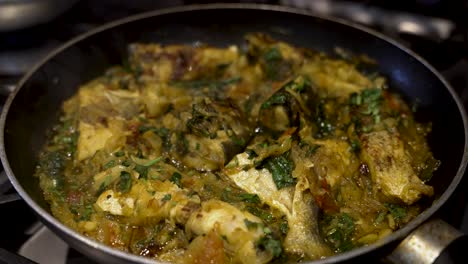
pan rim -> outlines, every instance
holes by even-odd
[[[373,244],[357,248],[350,251],[306,263],[322,264],[340,262],[371,252],[383,246],[402,239],[412,231],[428,219],[446,202],[458,185],[464,174],[468,160],[468,120],[466,112],[460,99],[452,87],[437,70],[421,57],[395,40],[376,31],[349,21],[333,17],[318,15],[306,10],[289,7],[261,4],[251,4],[247,3],[225,4],[201,4],[173,7],[151,11],[131,16],[107,23],[73,38],[51,52],[37,63],[21,78],[16,88],[9,96],[4,106],[0,119],[0,157],[6,173],[15,189],[26,202],[45,222],[49,227],[57,228],[67,236],[78,240],[87,247],[97,249],[115,257],[129,261],[141,263],[155,263],[153,259],[146,258],[122,251],[105,245],[86,237],[66,226],[35,202],[27,193],[16,178],[10,166],[6,155],[4,138],[6,121],[10,107],[18,93],[31,76],[52,58],[79,42],[101,32],[135,21],[162,15],[169,15],[174,13],[195,12],[206,10],[234,9],[247,10],[271,11],[306,16],[347,27],[356,29],[388,43],[404,52],[428,69],[446,88],[455,102],[462,118],[465,135],[464,150],[460,165],[455,176],[447,188],[437,200],[414,219],[402,228],[383,239]],[[165,263],[156,260],[156,263]]]

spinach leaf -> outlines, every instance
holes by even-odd
[[[181,181],[182,175],[180,173],[176,172],[174,172],[171,177],[170,180],[172,182],[178,186],[180,188],[182,188]]]
[[[92,205],[86,205],[83,209],[78,220],[79,221],[86,221],[90,220],[92,213],[94,213],[94,210]]]
[[[361,148],[360,142],[357,140],[352,140],[350,144],[351,145],[351,149],[352,151],[357,153],[360,152]]]
[[[260,199],[258,195],[256,194],[244,193],[240,195],[241,200],[245,202],[254,203],[260,203]]]
[[[266,61],[272,61],[281,60],[283,58],[281,53],[277,47],[272,47],[272,48],[265,52],[265,54],[263,56]]]
[[[128,167],[133,163],[129,160],[125,160],[121,162],[121,165],[126,166],[124,167]]]
[[[254,150],[250,149],[246,149],[245,153],[246,152],[248,156],[248,158],[249,160],[254,158],[257,157],[258,157],[258,155]]]
[[[286,235],[288,233],[289,229],[288,222],[285,220],[283,220],[280,225],[280,230],[282,234]]]
[[[246,209],[248,211],[254,215],[260,218],[265,222],[270,223],[274,221],[275,219],[269,210],[266,210],[261,208],[257,206],[247,206]]]
[[[272,47],[264,53],[262,57],[264,64],[264,68],[265,74],[267,79],[275,81],[281,80],[287,77],[290,72],[292,67],[290,63],[284,59],[280,51],[277,47]]]
[[[120,175],[120,180],[118,186],[119,191],[125,193],[131,190],[132,184],[131,174],[126,171],[122,171]]]
[[[326,215],[323,221],[322,225],[323,233],[325,236],[325,240],[334,248],[336,252],[342,252],[347,251],[353,248],[352,237],[355,228],[354,219],[345,213],[340,214],[332,215]]]
[[[171,200],[172,197],[171,194],[168,194],[164,195],[164,197],[160,200],[163,201],[167,201]]]
[[[148,131],[151,131],[163,139],[165,139],[169,134],[169,129],[163,127],[159,128],[157,128],[153,126],[142,125],[138,127],[138,130],[141,135],[142,134]]]
[[[141,165],[137,164],[136,164],[134,169],[139,175],[139,179],[147,179],[148,173],[148,167],[146,166]]]
[[[108,162],[103,166],[104,169],[108,169],[114,167],[116,165],[116,161],[114,160],[112,160]]]
[[[119,157],[121,157],[125,155],[125,152],[121,151],[118,151],[114,153],[114,156]]]
[[[261,109],[267,109],[273,106],[279,105],[283,105],[287,103],[288,102],[290,98],[290,94],[284,91],[279,91],[274,94],[266,101],[261,105]]]
[[[247,228],[247,229],[252,230],[253,230],[257,229],[260,225],[260,223],[249,221],[251,220],[245,219],[244,218],[244,222]]]
[[[387,203],[385,204],[384,204],[389,211],[392,216],[396,221],[400,221],[407,216],[407,209],[403,207],[396,204]]]
[[[292,176],[292,172],[294,168],[294,164],[292,160],[289,159],[289,153],[287,152],[282,155],[266,159],[263,163],[263,167],[269,170],[272,175],[273,180],[278,189],[280,189],[294,185],[296,181]]]
[[[376,88],[374,89],[366,89],[362,91],[358,94],[359,93],[354,93],[350,96],[349,100],[349,104],[359,107],[360,113],[365,115],[369,115],[373,117],[375,123],[379,123],[381,119],[381,112],[380,114],[381,103],[383,100],[383,94],[381,89]]]
[[[139,173],[139,178],[146,179],[147,179],[148,173],[149,168],[159,162],[162,158],[163,157],[157,157],[156,159],[150,160],[145,163],[141,164],[139,164],[135,162],[135,166],[134,170]]]
[[[261,250],[265,250],[271,253],[274,258],[276,258],[280,256],[283,250],[281,242],[278,240],[273,238],[269,235],[264,235],[258,242],[257,240],[256,246]]]
[[[311,84],[310,80],[306,77],[301,75],[301,76],[296,77],[295,79],[289,82],[282,87],[285,89],[289,89],[295,92],[299,93],[303,92],[306,88],[306,87],[311,85]]]

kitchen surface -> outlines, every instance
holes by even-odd
[[[246,3],[261,3],[296,7],[309,10],[314,14],[337,17],[372,28],[397,40],[417,53],[435,67],[450,83],[463,101],[464,105],[468,108],[468,23],[466,15],[468,11],[468,1],[417,0],[403,1],[363,0],[359,1],[305,0],[266,0],[264,1],[228,1]],[[205,3],[212,3],[216,1],[165,0],[159,1],[141,0],[137,1],[109,0],[94,1],[90,0],[70,1],[69,6],[65,6],[37,22],[12,24],[12,28],[0,28],[0,101],[2,105],[15,84],[28,69],[49,52],[74,37],[110,21],[149,10],[179,5]],[[28,263],[12,257],[9,252],[25,256],[35,262],[52,264],[73,263],[95,263],[69,247],[40,224],[32,211],[23,201],[16,198],[4,175],[0,175],[0,182],[0,210],[1,214],[0,223],[2,227],[0,238],[0,263]],[[466,176],[453,195],[436,215],[468,235],[468,178]],[[452,260],[442,260],[438,263],[464,263],[454,256]],[[0,0],[0,17],[6,14],[3,8]]]

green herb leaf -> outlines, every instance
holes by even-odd
[[[244,219],[244,222],[248,230],[254,230],[258,228],[260,224],[256,222],[253,222],[247,219]]]
[[[311,145],[304,141],[302,141],[299,143],[299,147],[304,150],[305,150],[307,156],[310,157],[321,147],[321,145],[315,144],[313,144]]]
[[[125,152],[121,151],[118,151],[114,153],[114,156],[119,157],[121,157],[125,155]]]
[[[131,190],[132,184],[131,174],[129,172],[123,171],[122,171],[120,175],[120,180],[118,186],[119,191],[125,193]]]
[[[265,222],[270,223],[274,221],[275,219],[271,213],[270,211],[263,209],[257,206],[256,207],[250,206],[248,206],[246,207],[247,211],[260,218]]]
[[[254,203],[260,203],[260,199],[258,195],[256,194],[255,194],[244,193],[240,195],[241,200],[245,202]]]
[[[252,159],[256,157],[258,157],[258,155],[255,151],[250,149],[246,149],[245,153],[246,152],[248,156],[248,159]]]
[[[283,105],[288,102],[288,101],[290,97],[289,93],[285,92],[278,92],[274,94],[271,97],[261,105],[261,109],[267,109],[273,106],[278,105]]]
[[[112,178],[113,178],[111,174],[108,175],[107,174],[104,180],[99,187],[97,191],[97,195],[99,195],[107,189],[107,188],[111,183]]]
[[[382,223],[385,218],[385,216],[388,214],[386,213],[388,212],[384,211],[379,213],[378,214],[374,220],[375,225],[376,224],[378,224]]]
[[[282,245],[280,241],[275,239],[268,235],[267,235],[263,237],[256,243],[256,246],[261,250],[265,250],[271,253],[274,258],[276,258],[280,256],[283,250]]]
[[[354,232],[355,226],[354,221],[346,212],[341,214],[333,215],[326,215],[321,226],[325,235],[325,240],[334,248],[336,252],[342,252],[347,251],[353,248],[352,240],[352,236]]]
[[[393,217],[396,221],[400,221],[407,216],[407,209],[403,207],[396,204],[393,204],[387,203],[385,204],[384,204],[390,212]]]
[[[263,56],[266,61],[270,61],[281,60],[283,58],[281,53],[277,47],[272,47],[272,48],[265,52]]]
[[[180,188],[182,188],[181,181],[182,175],[180,173],[176,172],[174,172],[171,177],[170,180],[172,182],[178,186]]]
[[[357,153],[361,150],[361,146],[359,141],[357,140],[352,140],[350,144],[351,145],[351,149],[352,151]]]
[[[380,111],[381,103],[383,100],[383,94],[381,89],[376,88],[374,89],[367,89],[363,90],[359,95],[355,93],[350,96],[349,103],[350,105],[354,105],[360,107],[357,109],[361,109],[361,113],[365,115],[371,115],[374,119],[374,123],[380,123],[381,119]]]
[[[140,165],[147,167],[148,167],[152,166],[157,163],[163,158],[161,157],[159,157]]]
[[[266,159],[263,164],[263,167],[268,169],[272,175],[272,177],[278,189],[280,189],[294,185],[296,181],[292,176],[292,172],[294,168],[294,163],[289,158],[288,152],[282,155]]]
[[[138,174],[139,172],[139,179],[147,179],[148,173],[148,169],[149,167],[137,164],[136,164],[134,169]]]
[[[299,93],[303,92],[306,88],[306,87],[311,85],[311,84],[308,78],[302,75],[295,78],[295,79],[289,82],[282,87],[285,89],[289,89],[295,92]]]
[[[289,229],[288,222],[285,220],[284,219],[282,223],[281,221],[280,228],[280,230],[282,234],[286,235],[288,233]]]
[[[167,201],[171,200],[172,197],[171,194],[168,194],[164,195],[164,197],[160,200],[163,201]]]
[[[94,209],[93,209],[92,205],[86,205],[83,210],[80,216],[79,221],[86,221],[90,220],[92,213],[94,213]]]
[[[138,127],[138,130],[141,135],[142,134],[148,131],[151,131],[163,139],[163,140],[168,137],[170,131],[169,130],[169,129],[163,127],[159,128],[153,127],[155,126],[142,125]]]
[[[112,160],[108,162],[103,166],[104,169],[108,169],[114,167],[116,165],[116,161],[114,160]]]
[[[129,160],[125,160],[121,162],[121,165],[126,166],[124,167],[128,167],[133,163]]]

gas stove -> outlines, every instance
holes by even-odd
[[[468,13],[468,1],[417,0],[413,1],[378,1],[287,0],[267,1],[239,1],[243,2],[255,2],[290,6],[302,8],[323,16],[334,16],[349,20],[377,30],[396,39],[430,62],[452,85],[461,98],[465,106],[468,107],[468,30],[464,15]],[[81,0],[64,14],[47,23],[17,31],[0,33],[0,108],[15,84],[33,64],[52,50],[68,40],[80,34],[112,20],[152,9],[185,4],[204,3],[213,1],[144,1]],[[30,259],[31,263],[58,264],[72,263],[81,264],[94,262],[70,248],[39,222],[37,218],[29,207],[15,195],[4,175],[0,175],[0,205],[2,233],[0,237],[0,263],[30,263],[17,258],[13,254],[17,254]],[[468,187],[468,176],[463,181],[447,203],[438,211],[437,216],[459,229],[468,234],[468,195],[462,191]]]

